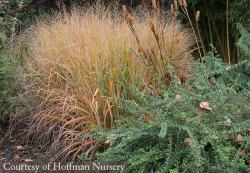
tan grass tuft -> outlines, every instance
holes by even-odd
[[[95,140],[84,135],[91,133],[90,126],[99,126],[105,128],[111,128],[115,119],[119,118],[119,116],[126,116],[119,112],[116,106],[119,100],[123,98],[136,100],[129,88],[134,85],[142,91],[151,92],[151,88],[156,89],[160,84],[157,79],[160,77],[165,78],[164,84],[171,79],[172,72],[166,70],[166,65],[171,65],[175,70],[177,75],[183,74],[187,75],[191,67],[191,50],[190,48],[193,44],[192,37],[188,31],[184,29],[176,22],[168,21],[157,16],[145,15],[145,19],[135,16],[132,20],[132,16],[124,5],[123,12],[126,23],[124,23],[122,17],[106,10],[100,10],[90,9],[83,13],[78,10],[73,10],[70,15],[66,14],[60,14],[54,19],[50,21],[40,21],[29,31],[28,36],[29,40],[27,49],[26,74],[27,84],[25,90],[27,94],[26,101],[32,102],[30,120],[30,135],[36,137],[41,143],[46,144],[51,141],[49,149],[55,152],[55,156],[65,155],[74,159],[80,153],[91,153]]]

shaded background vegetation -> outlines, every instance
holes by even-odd
[[[236,24],[241,23],[249,32],[250,28],[250,1],[246,0],[187,0],[189,12],[195,26],[197,34],[200,34],[200,41],[205,44],[203,54],[207,53],[210,50],[212,50],[211,45],[216,48],[224,62],[237,63],[240,59],[240,52],[235,45],[239,38],[239,33],[236,28]],[[99,0],[23,0],[11,0],[7,1],[0,1],[0,26],[1,30],[0,35],[0,45],[2,46],[12,34],[17,33],[23,28],[29,26],[34,20],[36,16],[41,15],[48,12],[65,8],[69,11],[74,4],[79,4],[83,6],[86,3],[94,3]],[[103,0],[102,3],[110,4],[114,2],[118,4],[125,4],[130,7],[135,7],[140,4],[151,5],[151,0],[122,0],[118,1],[110,0]],[[162,0],[162,8],[168,9],[173,0]],[[195,21],[195,15],[196,11],[201,11],[199,23]],[[185,17],[183,15],[183,24],[188,23]]]

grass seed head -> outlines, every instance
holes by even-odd
[[[174,7],[177,12],[178,10],[179,9],[177,0],[174,0]]]
[[[182,8],[183,4],[182,0],[178,0],[179,5],[180,5]]]
[[[125,5],[121,6],[123,7],[123,12],[126,23],[130,26],[134,25],[133,24],[133,20],[131,15],[128,11]]]
[[[158,3],[157,0],[152,0],[152,4],[153,8],[157,11],[158,7]]]
[[[186,8],[187,8],[187,4],[186,0],[182,0],[183,7]]]
[[[200,18],[200,11],[196,11],[195,20],[197,22],[199,22]]]

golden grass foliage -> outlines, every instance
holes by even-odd
[[[151,92],[160,85],[167,84],[173,75],[173,71],[167,69],[167,65],[171,65],[175,70],[176,74],[180,76],[186,75],[190,69],[191,53],[190,47],[193,45],[192,37],[189,32],[181,27],[176,21],[163,19],[156,15],[139,15],[144,17],[138,17],[127,12],[130,18],[131,26],[125,21],[122,16],[106,10],[93,8],[86,11],[84,13],[79,10],[75,10],[70,14],[60,14],[51,21],[39,21],[28,33],[28,55],[26,63],[26,78],[29,85],[26,88],[26,95],[30,95],[26,99],[32,98],[31,102],[33,102],[30,126],[30,134],[36,135],[41,142],[47,141],[52,141],[51,150],[56,152],[58,157],[61,153],[74,158],[80,153],[84,152],[89,153],[93,148],[94,140],[83,136],[91,131],[89,126],[96,125],[106,128],[112,127],[114,121],[121,113],[117,110],[116,105],[121,98],[131,99],[135,99],[130,89],[131,86],[135,86],[145,92]],[[160,78],[163,83],[158,83]]]

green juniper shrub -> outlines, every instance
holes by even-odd
[[[96,154],[96,159],[106,161],[128,161],[130,172],[176,172],[188,172],[192,173],[201,172],[206,172],[213,173],[218,172],[223,173],[250,172],[250,98],[249,81],[244,78],[236,76],[243,76],[245,71],[240,70],[242,62],[232,66],[224,64],[221,59],[211,53],[203,59],[203,64],[196,62],[192,77],[185,86],[176,83],[170,87],[159,91],[159,96],[142,93],[134,89],[135,94],[137,94],[138,102],[133,101],[123,100],[120,104],[120,109],[126,113],[127,117],[117,121],[115,127],[109,130],[98,129],[94,129],[94,135],[98,141],[105,140],[111,141],[111,145],[107,150]],[[244,64],[248,64],[249,40],[246,38],[250,35],[242,28],[240,29],[242,36],[238,44],[245,54],[245,59]]]
[[[124,101],[121,106],[122,109],[130,114],[134,118],[129,118],[119,122],[115,129],[113,129],[104,134],[106,138],[112,141],[112,146],[103,153],[99,153],[98,157],[107,161],[114,160],[128,160],[132,172],[148,172],[152,169],[159,172],[168,172],[172,169],[180,170],[178,172],[238,172],[249,167],[250,157],[250,141],[249,126],[250,122],[249,115],[250,92],[246,90],[239,94],[230,88],[226,88],[217,84],[211,85],[207,88],[200,88],[199,84],[191,88],[185,88],[181,86],[176,86],[161,92],[160,96],[156,97],[140,94],[143,105],[128,101]],[[213,111],[204,111],[200,110],[199,105],[203,101],[207,101],[211,107]],[[152,121],[145,121],[145,116],[152,116]],[[181,96],[180,100],[175,98],[177,94]],[[242,141],[237,138],[243,137]]]
[[[248,169],[250,161],[250,134],[249,129],[250,119],[249,115],[250,109],[250,94],[249,90],[244,90],[238,93],[232,88],[226,87],[215,82],[212,84],[206,80],[201,82],[193,83],[193,86],[185,87],[177,85],[160,92],[159,97],[137,93],[141,100],[141,105],[131,101],[124,101],[121,105],[121,109],[130,114],[127,119],[117,122],[116,128],[105,132],[96,131],[101,138],[105,138],[112,141],[112,145],[105,152],[97,154],[98,158],[105,161],[120,160],[124,160],[128,161],[131,172],[150,172],[151,169],[157,172],[170,172],[174,170],[181,172],[239,172],[244,169]],[[212,110],[201,110],[200,105],[201,102],[208,102]],[[153,117],[147,121],[148,116]]]
[[[17,97],[17,91],[15,75],[15,70],[18,66],[17,62],[7,56],[3,56],[3,52],[0,56],[0,128],[4,128],[4,126],[8,123],[9,117],[16,109],[19,105]]]
[[[241,24],[237,24],[237,27],[239,31],[241,36],[239,39],[238,43],[236,44],[239,48],[241,52],[242,58],[241,56],[241,61],[237,64],[230,66],[227,67],[226,72],[223,72],[222,77],[227,80],[227,84],[230,83],[234,85],[238,89],[249,88],[250,86],[250,34]]]

